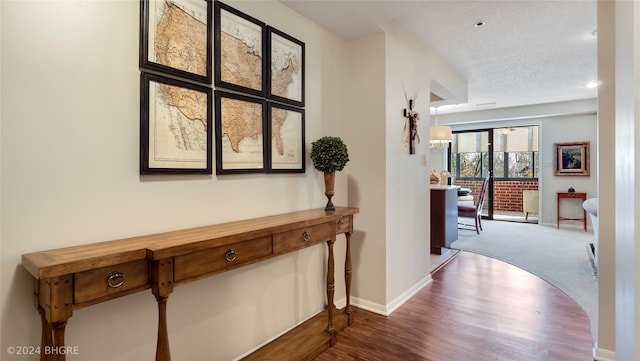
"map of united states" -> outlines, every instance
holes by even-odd
[[[153,44],[156,62],[163,65],[201,75],[206,75],[207,63],[206,49],[207,37],[207,26],[201,19],[206,8],[180,6],[170,1],[160,2],[158,10],[158,17]],[[172,143],[177,150],[196,151],[207,151],[207,94],[182,87],[165,84],[160,84],[158,88],[159,99],[164,107],[174,108],[178,111],[167,111],[167,129],[159,130],[171,134],[174,139]],[[168,149],[166,154],[172,154],[172,150]]]
[[[240,37],[235,35],[240,32],[236,30],[227,32],[222,31],[221,36],[222,59],[221,76],[224,81],[253,89],[262,89],[262,58],[257,50]],[[262,127],[247,126],[248,123],[254,124],[256,119],[261,120],[262,116],[254,111],[247,111],[240,107],[230,107],[224,110],[225,115],[222,124],[222,135],[229,138],[232,150],[237,153],[241,151],[239,144],[242,140],[256,139],[262,135]],[[273,74],[272,81],[272,89],[275,89],[274,93],[281,96],[286,96],[288,87],[294,82],[294,77],[300,72],[299,61],[293,56],[284,61],[273,62],[285,65],[272,70]],[[284,144],[286,140],[282,139],[280,130],[286,117],[286,111],[278,109],[273,111],[271,119],[272,125],[272,142],[280,154],[284,153]]]

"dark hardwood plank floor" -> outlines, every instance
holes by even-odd
[[[337,335],[337,343],[314,360],[319,361],[353,360],[372,361],[400,361],[419,360],[442,361],[583,361],[592,360],[592,339],[588,317],[578,305],[561,291],[537,277],[507,263],[472,253],[462,252],[432,275],[433,281],[388,317],[381,316],[361,309],[355,309],[353,325]]]

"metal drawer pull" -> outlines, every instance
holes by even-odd
[[[341,220],[340,220],[337,222],[338,228],[342,228],[343,224],[342,218]]]
[[[237,256],[237,254],[235,250],[233,249],[229,249],[225,254],[225,258],[227,262],[233,262],[236,260]]]
[[[107,279],[108,286],[112,288],[117,288],[121,287],[124,283],[125,279],[123,273],[117,272],[113,272]]]
[[[303,236],[303,240],[306,242],[308,242],[311,238],[310,233],[308,231],[304,231],[302,235]]]

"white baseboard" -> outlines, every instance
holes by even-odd
[[[560,225],[560,229],[584,230],[584,227],[582,223],[574,222],[567,222],[561,221]],[[553,228],[557,228],[557,223],[555,222],[549,222],[541,223],[539,219],[538,224],[544,226]],[[593,228],[589,223],[587,226],[587,231],[593,232]]]
[[[389,315],[402,305],[423,288],[428,284],[432,282],[431,274],[429,274],[417,283],[412,287],[403,293],[387,305],[387,315]]]
[[[595,361],[616,361],[616,355],[615,351],[608,350],[600,348],[594,347],[594,353],[593,351]]]
[[[375,313],[385,316],[388,316],[428,284],[432,282],[431,274],[426,276],[426,277],[404,292],[390,303],[386,305],[379,304],[355,297],[352,297],[351,301],[352,305],[366,310]]]
[[[384,305],[375,303],[367,300],[356,297],[351,297],[351,304],[354,306],[380,315],[387,316],[386,312],[386,308]]]

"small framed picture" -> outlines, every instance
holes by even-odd
[[[304,101],[305,71],[304,67],[305,61],[305,44],[301,41],[272,27],[267,28],[268,34],[267,38],[268,44],[268,71],[267,98],[273,100],[289,104],[300,107],[304,107]]]
[[[210,88],[152,74],[141,72],[141,91],[140,174],[175,173],[193,173],[212,174],[211,150],[212,142],[212,92]]]
[[[216,133],[216,174],[250,173],[263,172],[267,170],[268,158],[266,133],[266,102],[262,99],[255,98],[239,94],[220,91],[215,91],[216,113],[216,121],[215,125]]]
[[[208,0],[142,0],[140,15],[140,53],[139,64],[141,68],[157,71],[170,75],[211,85],[212,77],[211,65],[212,59],[211,35],[212,31],[212,2]]]
[[[589,176],[590,174],[589,162],[590,158],[590,142],[586,141],[582,142],[554,143],[554,175],[581,176]]]
[[[270,158],[270,171],[276,173],[305,173],[305,114],[304,109],[268,102],[268,130],[271,151]]]
[[[261,97],[266,96],[266,60],[264,55],[266,47],[266,24],[223,3],[215,1],[215,87],[221,87]]]

